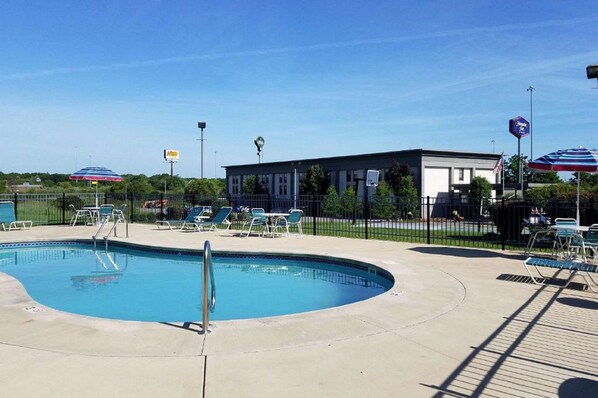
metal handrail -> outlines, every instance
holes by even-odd
[[[208,333],[209,321],[209,312],[213,312],[215,310],[216,298],[216,291],[212,260],[210,243],[207,239],[204,244],[203,257],[203,269],[202,292],[202,325],[204,334]],[[211,292],[209,300],[208,298],[208,279],[210,279],[210,286]]]
[[[126,219],[122,218],[123,221],[119,218],[114,217],[113,224],[111,228],[105,236],[103,236],[105,241],[106,249],[106,253],[108,249],[108,237],[113,233],[116,238],[117,235],[116,227],[119,222],[124,222],[125,226],[126,234],[126,238],[130,237],[129,236],[128,229],[128,223]],[[94,244],[94,249],[96,249],[96,245],[97,238],[100,233],[103,229],[106,224],[108,224],[108,218],[104,218],[100,223],[100,225],[94,236],[92,237]]]
[[[115,270],[120,271],[120,269],[114,260],[106,250],[105,254],[111,264]],[[94,250],[94,253],[97,259],[102,265],[104,269],[108,270],[108,268],[106,264],[102,259],[99,254],[97,250]]]

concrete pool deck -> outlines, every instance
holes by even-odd
[[[520,253],[355,239],[306,236],[302,238],[240,238],[229,232],[216,233],[158,230],[152,225],[130,224],[128,238],[114,238],[133,243],[169,247],[202,249],[204,240],[209,239],[214,251],[305,253],[353,259],[378,265],[392,273],[397,282],[389,292],[365,301],[336,308],[288,316],[237,321],[214,321],[207,337],[200,333],[199,323],[181,324],[129,322],[84,317],[56,311],[31,300],[19,282],[0,271],[0,380],[2,396],[94,397],[98,396],[189,397],[415,397],[444,396],[589,396],[598,390],[598,295],[588,291],[542,287],[527,283]],[[91,238],[96,229],[92,227],[52,226],[0,233],[0,242]]]

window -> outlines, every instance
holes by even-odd
[[[278,195],[283,196],[287,196],[288,194],[288,179],[287,174],[279,174],[278,181]]]
[[[238,176],[231,176],[231,181],[230,192],[232,195],[236,195],[240,194],[240,177]]]
[[[264,188],[266,194],[270,193],[269,175],[258,175],[258,180],[259,184]]]
[[[358,172],[354,170],[348,170],[346,173],[346,188],[352,187],[355,191],[357,188]]]

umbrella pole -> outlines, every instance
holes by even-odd
[[[578,170],[577,175],[577,199],[576,208],[577,224],[580,225],[581,225],[580,220],[580,173]]]
[[[98,202],[98,181],[96,181],[96,189],[95,206],[96,208],[99,207]]]

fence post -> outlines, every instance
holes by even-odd
[[[368,230],[368,228],[369,208],[367,191],[367,187],[365,185],[364,188],[364,213],[365,233],[365,237],[366,241],[369,237]]]
[[[66,224],[66,194],[67,193],[63,192],[62,208],[62,224]]]
[[[501,237],[501,243],[502,249],[504,252],[505,248],[505,226],[508,222],[508,217],[505,217],[507,218],[502,220]],[[499,214],[505,215],[505,202],[504,195],[501,199],[501,211]]]
[[[478,217],[478,233],[482,232],[481,231],[481,220],[482,216],[483,200],[482,196],[480,193],[479,202],[479,212],[477,219]]]
[[[14,195],[14,199],[13,199],[15,211],[15,215],[17,218],[18,220],[18,195],[15,191]]]
[[[163,192],[160,192],[160,215],[159,219],[162,220],[164,219],[164,199]]]
[[[316,227],[316,215],[317,209],[316,202],[316,198],[315,194],[312,194],[312,230],[314,236],[316,236],[317,232]]]
[[[125,197],[125,201],[127,200],[126,196],[130,194],[130,222],[133,223],[134,221],[134,209],[133,202],[134,204],[133,196],[133,192],[126,192]]]
[[[431,243],[430,224],[430,196],[427,196],[426,199],[426,209],[427,229],[427,244],[429,244]]]

